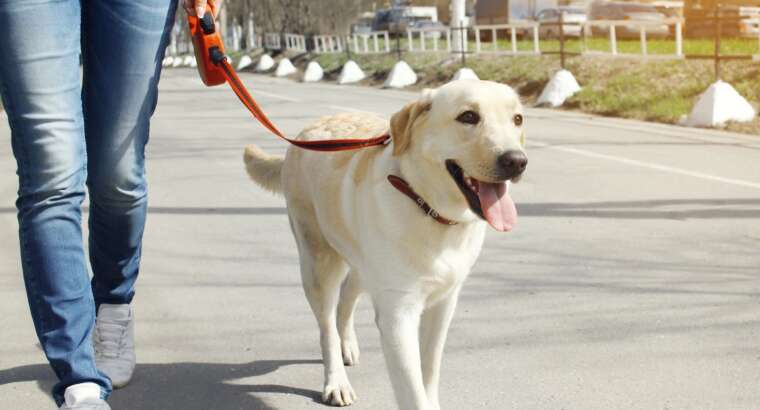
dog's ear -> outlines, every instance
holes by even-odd
[[[430,110],[432,103],[429,98],[425,98],[427,93],[423,93],[423,99],[413,102],[407,104],[403,109],[392,116],[390,124],[390,132],[393,139],[394,147],[393,155],[399,155],[405,151],[411,143],[412,131],[413,126],[420,116]]]

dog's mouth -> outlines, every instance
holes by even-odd
[[[496,231],[505,232],[512,230],[517,220],[517,211],[514,202],[508,192],[508,181],[496,182],[496,183],[481,181],[468,176],[462,168],[453,160],[447,160],[445,164],[448,171],[463,194],[471,210],[480,217],[488,222]]]

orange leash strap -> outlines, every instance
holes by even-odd
[[[203,82],[208,86],[215,86],[227,82],[242,103],[263,126],[275,135],[296,146],[310,150],[327,152],[352,150],[375,146],[385,145],[391,138],[388,133],[371,139],[351,139],[306,141],[289,139],[273,124],[253,98],[230,64],[229,60],[225,55],[223,42],[215,24],[214,16],[216,11],[214,3],[209,2],[207,12],[202,16],[188,16],[189,29],[192,37],[199,73]]]
[[[353,150],[376,146],[384,145],[388,143],[391,137],[388,133],[369,139],[350,139],[328,140],[296,140],[288,138],[278,129],[266,115],[250,94],[230,64],[228,58],[221,56],[216,62],[221,68],[228,83],[233,91],[243,104],[260,123],[272,133],[293,145],[305,149],[316,151],[329,152]]]

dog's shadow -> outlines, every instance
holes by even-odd
[[[256,395],[259,393],[271,393],[303,396],[321,404],[321,392],[295,387],[272,384],[231,384],[235,380],[259,376],[274,372],[283,366],[321,364],[322,360],[263,360],[241,364],[195,363],[138,364],[133,381],[124,389],[115,391],[109,400],[109,404],[115,409],[124,410],[156,410],[179,409],[201,410],[216,409],[222,410],[229,409],[273,410],[278,409]],[[40,364],[0,370],[0,386],[7,384],[30,381],[36,381],[40,389],[48,395],[56,381],[49,366]]]

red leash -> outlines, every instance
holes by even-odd
[[[313,140],[309,141],[291,139],[286,137],[272,122],[261,109],[246,88],[231,66],[228,58],[223,57],[219,63],[224,73],[227,82],[240,100],[257,120],[266,128],[271,132],[281,138],[293,145],[310,150],[328,152],[353,150],[375,146],[385,145],[390,139],[390,135],[386,133],[380,136],[368,139]]]
[[[229,59],[225,56],[223,44],[220,36],[216,30],[214,19],[214,11],[212,7],[202,18],[195,16],[188,16],[189,28],[192,35],[196,58],[199,72],[204,83],[209,86],[214,86],[226,82],[244,105],[258,122],[272,133],[291,144],[304,149],[316,151],[329,152],[353,150],[387,144],[391,138],[388,133],[368,139],[313,140],[309,141],[291,139],[286,137],[274,124],[263,111],[248,91],[230,64]],[[208,6],[213,6],[210,2]]]

